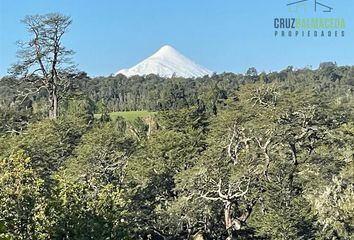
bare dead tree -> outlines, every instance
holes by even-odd
[[[264,157],[265,162],[263,172],[263,174],[266,180],[269,180],[268,172],[271,159],[269,153],[269,145],[271,144],[273,136],[272,137],[272,133],[265,139],[264,139],[261,137],[255,137],[255,141],[256,141],[259,148]],[[267,131],[270,132],[272,131]]]
[[[231,128],[229,128],[228,144],[227,144],[226,148],[228,156],[232,161],[235,166],[238,162],[238,157],[242,148],[243,147],[247,149],[249,148],[250,141],[253,139],[249,137],[246,137],[245,130],[245,129],[239,127],[237,122],[235,122]]]
[[[227,233],[227,240],[235,239],[242,227],[250,217],[258,198],[249,196],[250,188],[252,188],[260,174],[257,161],[250,156],[240,156],[240,151],[248,151],[254,141],[253,137],[248,137],[246,129],[242,128],[236,120],[233,125],[228,130],[227,144],[223,148],[223,152],[219,159],[215,162],[224,162],[223,168],[224,174],[211,174],[206,169],[199,172],[200,176],[204,184],[204,187],[200,188],[199,191],[194,193],[199,197],[209,201],[223,202],[224,219],[225,229]],[[240,168],[244,169],[238,178],[233,171]],[[265,148],[267,149],[269,144],[267,140]]]
[[[30,39],[26,42],[18,42],[19,49],[17,55],[19,62],[13,65],[9,72],[19,78],[20,82],[25,84],[26,88],[23,92],[19,93],[20,96],[26,98],[43,90],[47,92],[48,98],[48,114],[50,119],[56,119],[59,114],[59,101],[64,94],[70,87],[70,83],[69,78],[75,76],[76,68],[71,59],[73,51],[67,49],[63,46],[62,41],[63,35],[67,32],[72,21],[70,17],[55,13],[50,14],[27,16],[22,21],[26,26],[28,31],[31,35]]]
[[[234,206],[236,208],[243,197],[249,192],[249,187],[251,183],[251,179],[246,177],[236,182],[230,183],[224,183],[220,177],[217,182],[211,178],[209,180],[210,187],[207,191],[199,193],[200,197],[210,201],[219,201],[223,202],[224,206],[224,214],[225,228],[227,232],[228,236],[227,240],[234,239],[244,223],[245,223],[250,216],[254,207],[256,203],[256,199],[253,199],[247,202],[246,208],[241,211],[241,209],[237,209],[242,213],[238,216],[235,216]]]
[[[264,86],[266,87],[261,87],[254,90],[251,99],[250,97],[250,101],[254,103],[253,106],[258,105],[256,104],[267,107],[268,106],[275,106],[277,103],[277,95],[278,97],[277,88],[274,86]]]

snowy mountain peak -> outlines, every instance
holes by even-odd
[[[205,68],[195,63],[180,53],[170,45],[165,45],[159,49],[156,53],[144,60],[130,69],[122,69],[115,74],[121,74],[125,75],[129,77],[135,75],[139,75],[141,76],[150,74],[154,74],[158,75],[162,77],[171,77],[174,75],[180,77],[190,78],[193,77],[201,77],[206,75],[210,75],[212,72]]]
[[[181,55],[180,53],[171,46],[169,45],[165,45],[159,49],[153,56],[158,57],[166,57],[176,55]]]
[[[175,50],[172,46],[168,45],[165,45],[161,47],[157,52],[177,52],[177,50]]]

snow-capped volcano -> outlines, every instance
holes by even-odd
[[[199,77],[212,74],[212,72],[205,68],[195,63],[180,53],[172,47],[168,45],[166,45],[161,48],[155,53],[151,56],[131,68],[127,69],[123,69],[117,72],[116,75],[120,73],[128,77],[135,75],[139,75],[141,76],[150,74],[154,74],[158,75],[162,77],[171,77],[174,75],[180,77],[190,78],[193,77]]]

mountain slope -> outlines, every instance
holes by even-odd
[[[158,75],[162,77],[171,77],[174,75],[180,77],[190,78],[193,77],[199,77],[212,74],[212,72],[205,68],[195,63],[180,53],[172,47],[168,45],[166,45],[161,48],[154,54],[133,67],[128,69],[122,69],[115,74],[121,74],[125,75],[129,77],[135,75],[139,75],[141,76],[150,74],[154,74]]]

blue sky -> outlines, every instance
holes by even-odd
[[[254,66],[260,71],[280,70],[290,65],[297,67],[312,66],[316,68],[321,61],[335,61],[340,65],[354,65],[354,0],[320,0],[334,8],[333,13],[308,13],[307,17],[329,17],[344,18],[346,22],[346,36],[337,38],[280,38],[274,37],[273,19],[277,17],[290,17],[286,5],[290,0],[157,0],[0,0],[0,76],[5,75],[10,65],[16,61],[16,41],[27,38],[25,27],[19,21],[26,15],[58,12],[71,16],[73,21],[70,31],[65,37],[65,45],[76,52],[74,59],[81,70],[85,71],[91,76],[101,75],[106,76],[122,68],[130,67],[152,54],[163,45],[169,44],[191,59],[213,71],[220,72],[229,71],[243,73],[250,67]]]

